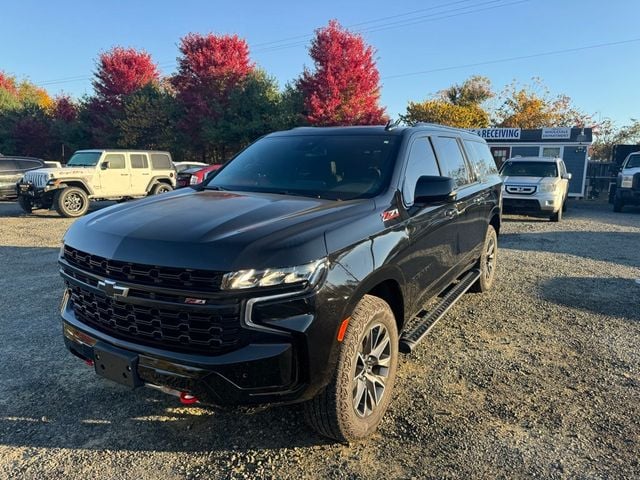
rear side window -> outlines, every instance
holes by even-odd
[[[134,169],[143,169],[148,168],[148,164],[147,155],[145,154],[130,154],[131,167]]]
[[[465,162],[464,157],[456,138],[450,137],[431,137],[434,147],[443,176],[454,178],[457,188],[471,183],[470,173]]]
[[[414,201],[415,188],[418,180],[421,176],[439,176],[440,172],[436,160],[431,143],[427,137],[415,139],[411,146],[407,163],[403,188],[403,197],[406,204],[411,205]]]
[[[173,169],[172,165],[171,160],[168,154],[160,153],[150,153],[151,160],[151,164],[153,169],[164,170]]]
[[[125,154],[106,154],[104,160],[104,161],[109,163],[109,169],[125,169]]]
[[[497,168],[493,157],[487,145],[480,142],[465,140],[464,143],[465,148],[470,159],[474,166],[477,175],[481,180],[491,175],[497,174]]]
[[[15,161],[11,160],[0,160],[0,171],[13,171],[17,169],[17,166]]]

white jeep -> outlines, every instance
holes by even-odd
[[[82,150],[76,152],[64,168],[43,168],[27,172],[17,185],[18,201],[23,210],[29,214],[34,209],[42,208],[47,209],[54,208],[62,217],[79,217],[87,212],[90,200],[115,200],[120,201],[168,192],[175,188],[176,174],[169,152],[159,151],[99,150]]]

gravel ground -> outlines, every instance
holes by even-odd
[[[517,217],[504,219],[497,288],[486,295],[467,294],[432,331],[415,354],[401,360],[394,401],[378,433],[369,442],[348,446],[331,443],[309,431],[297,407],[243,412],[182,407],[172,398],[146,388],[131,392],[98,377],[68,353],[63,346],[57,310],[62,288],[55,261],[61,238],[71,221],[47,213],[24,217],[14,203],[0,203],[0,443],[0,478],[111,478],[115,479],[252,478],[631,478],[640,476],[640,286],[633,281],[640,277],[640,208],[615,215],[608,205],[574,201],[561,224]]]

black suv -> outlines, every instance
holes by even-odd
[[[27,157],[0,156],[0,199],[4,198],[13,199],[17,198],[17,184],[27,171],[45,167],[44,161],[40,159]]]
[[[60,259],[61,272],[67,287],[61,308],[65,341],[70,351],[94,367],[98,374],[133,388],[145,385],[179,396],[184,403],[235,405],[305,402],[308,420],[321,434],[342,441],[359,440],[375,430],[391,399],[399,351],[410,352],[448,308],[468,289],[483,291],[491,287],[495,274],[498,232],[501,220],[501,181],[486,142],[474,134],[433,124],[408,128],[372,127],[300,128],[266,135],[247,148],[206,182],[168,194],[108,208],[76,221],[66,233]]]

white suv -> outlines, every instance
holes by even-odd
[[[562,159],[549,157],[515,157],[506,161],[499,172],[503,178],[503,213],[518,213],[539,216],[548,216],[553,222],[559,222],[566,207],[569,183],[571,178]]]
[[[76,152],[64,168],[43,168],[27,172],[17,185],[18,201],[23,210],[28,213],[37,208],[55,208],[60,215],[67,217],[79,217],[87,212],[90,200],[125,200],[170,191],[175,188],[176,172],[168,152],[154,151],[103,150],[82,150]]]

